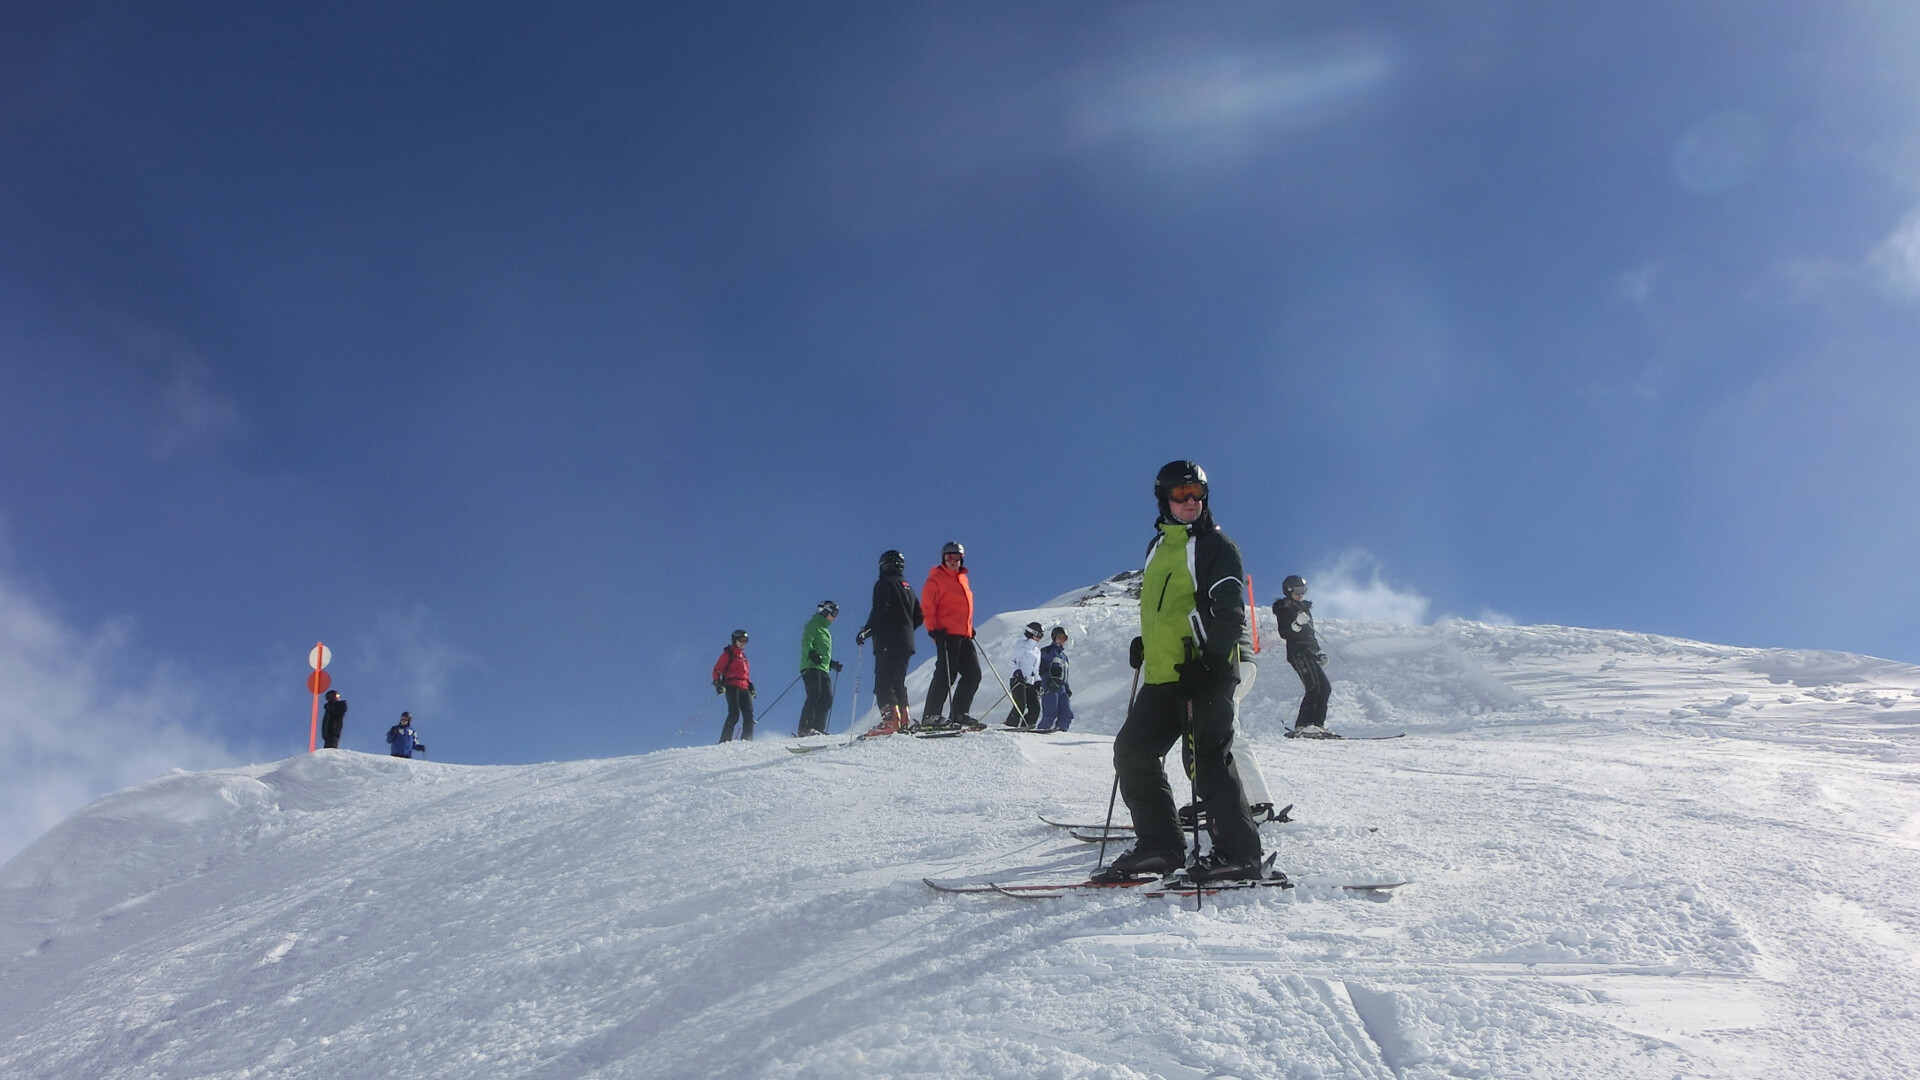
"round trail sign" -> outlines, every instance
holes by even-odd
[[[311,693],[316,694],[324,693],[331,685],[331,676],[322,670],[315,670],[308,677],[306,681],[307,687]]]
[[[309,667],[318,672],[327,667],[331,660],[331,650],[322,644],[317,644],[309,653]]]

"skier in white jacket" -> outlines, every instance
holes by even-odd
[[[1003,724],[1008,727],[1031,729],[1038,723],[1040,709],[1040,658],[1043,630],[1040,623],[1031,621],[1026,627],[1022,637],[1013,644],[1008,657],[1011,670],[1008,685],[1012,708]]]

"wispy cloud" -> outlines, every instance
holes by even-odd
[[[238,405],[220,389],[208,358],[195,344],[174,331],[102,305],[93,310],[94,342],[88,347],[100,353],[101,360],[131,372],[137,381],[132,388],[140,397],[152,454],[164,461],[211,449],[244,430],[246,421]]]
[[[1869,266],[1881,283],[1895,294],[1908,299],[1920,298],[1920,209],[1915,209],[1906,216],[1890,235],[1879,244],[1868,258]]]
[[[1395,67],[1389,53],[1373,44],[1342,41],[1280,51],[1250,52],[1232,49],[1200,50],[1169,59],[1159,52],[1142,65],[1084,80],[1076,128],[1086,142],[1126,135],[1184,138],[1242,132],[1271,124],[1307,122],[1318,118],[1331,108],[1375,90],[1390,78]]]
[[[0,859],[8,858],[73,811],[100,796],[177,768],[202,769],[230,766],[236,759],[223,745],[194,731],[198,704],[194,692],[165,668],[133,661],[126,643],[133,627],[129,620],[112,621],[88,632],[68,626],[4,575],[0,575],[0,746]]]
[[[401,707],[420,715],[428,711],[439,712],[446,702],[451,682],[462,668],[478,663],[474,657],[449,642],[440,634],[430,610],[418,605],[409,611],[385,613],[378,619],[372,631],[354,645],[353,651],[363,659],[358,665],[368,683],[381,687],[382,695],[396,699]]]
[[[1426,623],[1431,603],[1429,598],[1408,587],[1392,584],[1384,579],[1377,559],[1363,549],[1353,548],[1341,554],[1332,565],[1316,570],[1309,579],[1318,612],[1326,617],[1416,625]]]

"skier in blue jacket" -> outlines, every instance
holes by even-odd
[[[1072,693],[1068,678],[1068,659],[1065,648],[1070,637],[1063,626],[1055,626],[1051,632],[1051,643],[1041,650],[1040,668],[1041,676],[1041,718],[1037,730],[1042,732],[1067,731],[1074,716],[1070,701]]]
[[[418,741],[415,731],[412,727],[411,713],[403,711],[397,724],[390,728],[386,738],[389,744],[391,757],[411,758],[416,751],[422,754],[428,752],[425,744]]]

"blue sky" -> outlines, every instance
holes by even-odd
[[[346,745],[369,751],[403,707],[444,761],[511,762],[617,754],[713,737],[672,730],[711,698],[705,673],[733,626],[750,628],[763,689],[791,679],[800,625],[820,598],[840,599],[858,625],[880,550],[903,549],[917,580],[948,538],[964,540],[984,612],[1028,606],[1136,563],[1151,524],[1150,476],[1168,458],[1201,460],[1266,602],[1283,574],[1341,570],[1446,614],[1641,630],[1735,644],[1843,649],[1920,662],[1916,401],[1920,399],[1920,9],[1887,3],[1009,4],[59,4],[22,0],[0,15],[0,569],[8,758],[44,777],[36,807],[179,765],[283,755],[305,746],[304,652],[325,638],[352,706]]]

